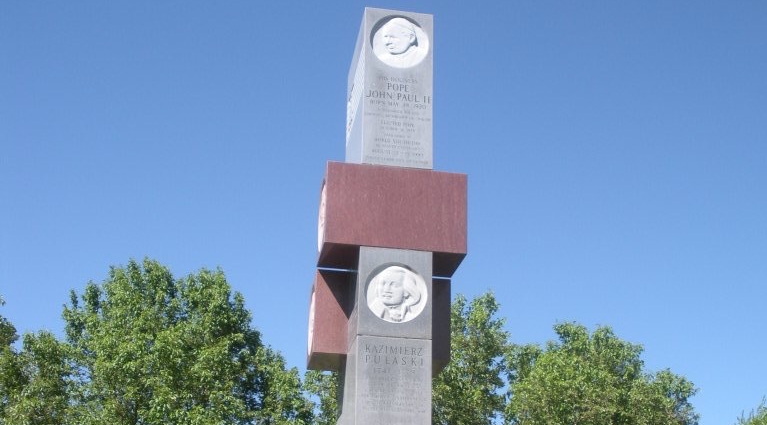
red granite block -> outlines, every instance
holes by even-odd
[[[420,169],[375,165],[328,162],[324,184],[325,196],[324,228],[317,267],[345,269],[355,269],[357,262],[359,246],[366,246],[429,251],[434,252],[433,271],[434,276],[451,277],[467,252],[467,175]]]
[[[335,271],[321,270],[316,273],[310,303],[309,332],[307,362],[307,369],[338,371],[347,353],[347,333],[349,316],[351,312],[351,289],[353,284],[350,280],[355,276],[351,273]]]

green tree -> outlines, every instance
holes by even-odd
[[[69,379],[71,374],[66,345],[62,344],[49,332],[42,332],[24,335],[21,352],[17,352],[12,345],[18,338],[15,328],[6,318],[0,316],[0,398],[0,424],[63,424],[68,422],[71,383]],[[4,302],[0,298],[0,306]]]
[[[20,390],[23,384],[21,368],[17,354],[13,348],[13,344],[18,340],[16,329],[8,319],[0,314],[0,424],[5,424],[6,411],[11,401]],[[5,302],[0,296],[0,306],[4,306]]]
[[[233,295],[222,271],[202,270],[183,279],[174,279],[169,270],[156,261],[144,260],[142,264],[131,260],[126,267],[113,267],[103,284],[89,283],[80,297],[72,291],[70,304],[65,307],[66,336],[77,372],[73,378],[79,385],[74,393],[77,423],[127,425],[155,423],[172,424],[244,424],[248,423],[305,424],[311,422],[311,405],[302,396],[297,370],[286,370],[282,357],[262,343],[260,333],[250,326],[251,317],[239,292]]]
[[[0,347],[10,347],[18,338],[16,331],[16,329],[8,319],[1,315],[0,316]],[[4,299],[0,295],[0,306],[6,305]]]
[[[10,398],[8,407],[4,413],[7,424],[23,424],[56,425],[70,423],[70,416],[71,372],[66,345],[59,342],[50,332],[43,331],[36,334],[25,334],[23,338],[23,347],[21,352],[16,355],[16,364],[19,374],[15,390]]]
[[[748,416],[742,415],[737,421],[736,425],[767,425],[767,405],[764,399],[763,399],[759,406],[754,410],[752,410]]]
[[[584,326],[564,322],[553,327],[560,341],[548,343],[545,350],[535,346],[515,346],[510,352],[510,389],[512,396],[506,410],[506,423],[518,425],[586,424],[593,425],[696,425],[698,417],[688,400],[697,391],[689,381],[666,370],[655,374],[643,372],[642,347],[618,339],[609,327],[598,327],[591,336]]]
[[[319,402],[315,414],[315,425],[335,425],[338,417],[338,374],[334,372],[327,373],[311,370],[306,373],[304,380],[304,387],[307,393],[317,398]]]
[[[487,293],[469,302],[463,295],[458,295],[451,305],[451,360],[447,367],[433,381],[433,423],[449,425],[470,425],[491,424],[501,416],[507,401],[504,378],[508,370],[505,354],[509,348],[509,333],[504,330],[505,320],[496,317],[499,305],[492,293]]]

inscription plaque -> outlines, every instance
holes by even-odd
[[[428,169],[433,169],[432,135],[433,50],[431,41],[433,37],[433,21],[431,15],[370,8],[366,8],[361,26],[349,75],[347,96],[346,149],[346,162],[386,165]]]
[[[353,345],[346,371],[346,380],[345,391],[352,388],[356,393],[352,398],[350,394],[344,394],[343,420],[338,423],[348,423],[372,425],[382,424],[391,425],[425,425],[431,423],[431,340],[363,336],[359,336]]]

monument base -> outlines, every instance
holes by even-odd
[[[360,335],[356,337],[347,356],[346,367],[344,375],[342,409],[337,425],[431,425],[431,401],[432,357],[430,340],[402,338],[380,337]]]

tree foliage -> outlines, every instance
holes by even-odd
[[[1,315],[0,316],[0,347],[8,347],[15,342],[18,338],[16,331],[16,329],[8,319]],[[0,306],[6,305],[4,300],[0,295]]]
[[[767,402],[763,399],[759,406],[754,410],[751,411],[748,416],[743,414],[737,421],[736,425],[767,425]]]
[[[0,410],[0,424],[101,424],[124,425],[151,424],[241,424],[264,423],[279,425],[312,423],[312,405],[303,395],[297,369],[287,369],[281,355],[262,343],[260,333],[250,326],[251,317],[240,294],[232,293],[222,271],[204,270],[181,279],[174,279],[169,270],[155,261],[146,260],[141,264],[133,260],[125,267],[113,267],[103,284],[88,283],[81,297],[72,291],[70,302],[64,309],[66,341],[59,341],[48,332],[24,335],[22,351],[17,352],[11,344],[18,338],[12,325],[0,316]]]
[[[239,293],[232,294],[223,272],[204,270],[176,281],[167,269],[155,261],[145,260],[142,265],[132,260],[125,268],[113,267],[104,284],[89,283],[80,299],[74,292],[64,312],[67,341],[71,346],[82,386],[77,403],[81,423],[139,424],[148,423],[188,424],[252,423],[255,419],[276,424],[307,423],[311,417],[309,406],[301,396],[297,370],[287,371],[281,356],[262,344],[260,333],[250,326],[251,318]]]
[[[0,349],[0,424],[59,424],[68,423],[71,387],[71,382],[68,378],[71,374],[67,347],[61,343],[49,332],[40,332],[36,334],[26,334],[23,338],[21,351],[17,351],[12,345],[18,338],[15,328],[6,318],[0,316],[0,334],[2,345]],[[0,306],[4,302],[0,298]]]
[[[308,394],[317,398],[319,402],[315,414],[315,425],[335,425],[338,417],[338,390],[339,376],[336,372],[325,373],[318,371],[311,370],[306,373],[304,381],[304,387]]]
[[[591,336],[584,326],[564,322],[553,327],[560,341],[548,343],[545,350],[532,346],[516,346],[510,351],[511,375],[511,398],[506,410],[506,423],[517,425],[582,424],[597,425],[696,425],[698,417],[688,400],[697,391],[689,381],[666,370],[653,375],[643,371],[643,363],[640,358],[642,347],[618,339],[609,327],[598,327]]]
[[[15,355],[16,379],[16,384],[9,398],[9,403],[4,415],[8,423],[19,424],[38,424],[55,425],[69,423],[71,419],[70,415],[71,373],[71,367],[68,358],[67,347],[61,343],[49,332],[44,331],[36,334],[26,334],[23,339],[23,346],[21,352]]]
[[[452,303],[451,312],[451,359],[449,364],[433,381],[433,423],[449,425],[469,425],[492,424],[502,413],[506,404],[505,383],[504,378],[508,369],[505,355],[509,345],[509,334],[504,329],[504,320],[496,317],[499,306],[492,293],[487,293],[469,302],[463,295],[458,295]]]
[[[18,356],[12,345],[18,338],[16,329],[8,319],[0,314],[0,424],[3,424],[6,416],[6,412],[15,395],[23,385],[20,366]],[[5,304],[4,300],[0,296],[0,306]]]

